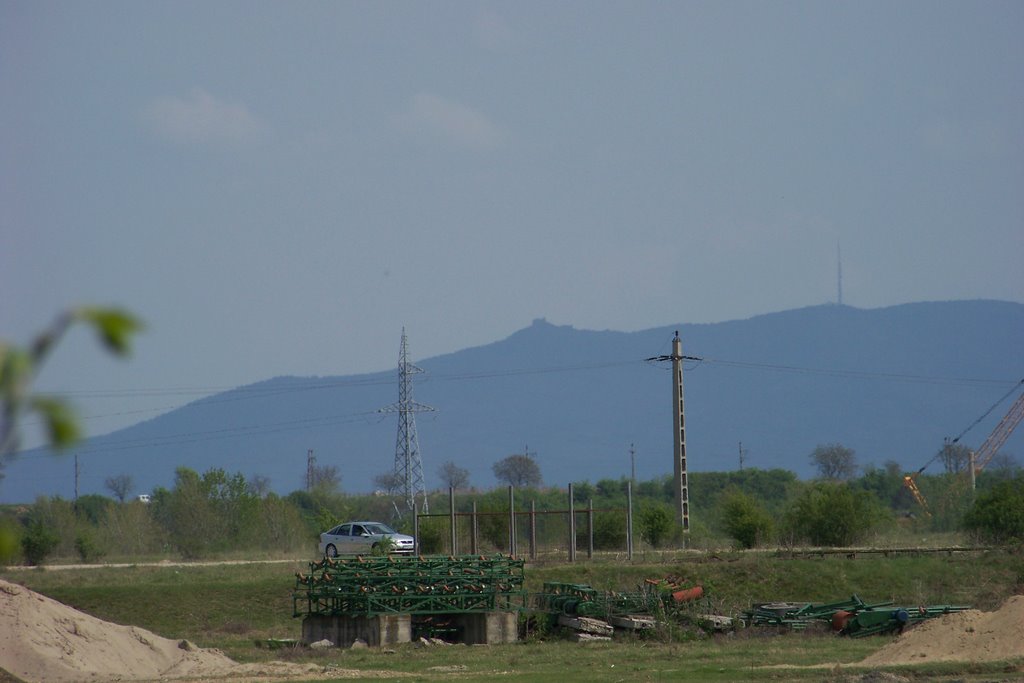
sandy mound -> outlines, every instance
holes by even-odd
[[[216,650],[203,650],[186,641],[169,640],[137,627],[116,625],[85,614],[21,586],[0,580],[0,667],[30,683],[41,682],[51,683],[162,680],[173,679],[290,677],[299,676],[315,679],[323,667],[276,662],[244,665],[235,662]],[[333,670],[332,675],[342,677],[346,673]]]
[[[973,610],[950,614],[927,621],[905,632],[893,642],[862,661],[860,665],[893,665],[948,661],[967,662],[997,661],[1024,657],[1024,594],[1009,598],[997,612],[984,612]]]

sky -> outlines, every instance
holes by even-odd
[[[129,361],[108,358],[83,329],[69,335],[43,368],[36,386],[73,398],[91,435],[130,425],[210,393],[282,375],[331,376],[395,368],[404,326],[413,360],[501,340],[537,318],[585,329],[633,331],[678,323],[709,323],[837,301],[841,287],[843,303],[871,309],[908,302],[981,298],[1024,302],[1024,4],[1017,2],[529,2],[64,2],[0,0],[0,339],[23,345],[72,304],[117,305],[136,313],[147,324]]]

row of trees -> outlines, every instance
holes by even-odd
[[[534,488],[542,486],[542,477],[540,467],[530,453],[510,455],[493,464],[492,469],[497,482],[519,488]],[[437,476],[445,489],[450,488],[462,490],[470,487],[470,472],[449,460],[443,463],[437,470]],[[390,470],[375,476],[373,480],[375,486],[378,490],[388,494],[395,494],[402,490],[404,483],[399,475]]]
[[[0,563],[20,561],[39,563],[50,557],[76,558],[87,562],[105,558],[245,556],[298,556],[315,554],[318,533],[338,522],[358,517],[387,520],[402,531],[412,532],[412,517],[397,498],[384,495],[344,495],[328,483],[280,497],[259,482],[215,468],[202,474],[180,467],[172,489],[157,488],[148,504],[120,496],[87,495],[73,501],[43,497],[28,507],[0,511],[0,539]],[[692,547],[719,547],[730,542],[740,547],[782,545],[851,546],[903,525],[919,531],[963,530],[994,542],[1024,542],[1024,474],[1002,479],[986,472],[978,479],[979,489],[974,497],[962,485],[962,476],[943,474],[921,477],[918,485],[935,501],[932,516],[925,516],[894,475],[900,473],[877,468],[849,481],[802,481],[786,470],[749,469],[730,472],[700,472],[690,474],[691,531],[686,543]],[[605,479],[595,482],[579,481],[572,488],[578,515],[593,507],[593,537],[597,549],[621,550],[625,547],[627,479]],[[636,537],[653,548],[678,547],[684,540],[672,514],[672,477],[666,476],[636,483],[632,488]],[[477,510],[483,551],[508,548],[508,494],[504,488],[458,494],[457,511]],[[555,488],[524,488],[516,494],[517,510],[558,511],[568,508],[567,491]],[[420,540],[424,552],[447,552],[447,517],[421,519]],[[568,527],[566,515],[546,515],[538,533],[542,547],[564,547]],[[589,530],[584,516],[577,518],[578,545],[585,548]],[[432,509],[447,510],[446,494],[434,492]]]
[[[860,468],[857,463],[855,451],[838,443],[820,444],[810,454],[810,461],[821,478],[842,481],[856,478]],[[947,474],[965,474],[970,466],[972,449],[962,443],[948,442],[933,456],[932,461],[938,461]],[[1013,456],[1007,453],[996,453],[987,467],[992,471],[1012,475],[1021,468]]]
[[[870,465],[862,469],[857,465],[854,451],[839,443],[818,445],[809,456],[822,481],[847,482],[859,489],[870,490],[886,507],[909,513],[915,512],[913,499],[903,487],[903,469],[893,460],[880,467]],[[530,453],[510,455],[494,464],[492,468],[497,482],[517,488],[539,488],[543,485],[540,467]],[[451,488],[462,492],[470,487],[470,471],[447,460],[436,470],[444,491]],[[341,487],[341,478],[335,466],[315,466],[308,475],[307,490],[334,491]],[[968,463],[970,450],[963,446],[947,444],[935,457],[943,459],[945,472],[951,474],[962,474],[965,470],[961,465]],[[119,474],[105,479],[105,488],[120,502],[124,502],[134,489],[134,480],[128,474]],[[768,500],[776,498],[778,492],[788,493],[795,484],[795,476],[783,470],[771,470],[785,475],[772,481],[776,486],[774,494],[767,486],[756,485],[753,495]],[[598,482],[596,487],[588,482],[576,483],[584,501],[595,496],[607,498],[616,487],[621,488],[621,480],[605,479]],[[1022,470],[1011,456],[1002,456],[985,476],[990,483],[1010,478]],[[405,482],[393,472],[385,472],[373,478],[377,492],[395,496],[402,491]],[[270,479],[256,475],[246,483],[256,495],[265,496],[270,490]],[[746,487],[754,486],[754,479],[741,472],[728,475]],[[653,495],[649,482],[645,482],[638,491],[642,495]],[[699,479],[709,476],[716,483],[719,473],[692,473]],[[941,477],[924,488],[944,490],[934,482],[945,480]],[[722,487],[714,483],[711,488],[717,495]],[[671,499],[671,488],[666,488],[663,493]],[[665,487],[671,487],[671,480],[665,480]],[[705,489],[697,486],[697,495]],[[762,470],[746,470],[756,473]]]

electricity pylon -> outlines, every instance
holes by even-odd
[[[409,510],[415,510],[418,496],[422,501],[422,512],[428,512],[428,503],[424,481],[414,413],[435,411],[432,407],[414,401],[412,375],[425,372],[410,362],[408,356],[407,335],[403,326],[399,363],[399,401],[378,411],[384,413],[398,413],[398,421],[394,467],[394,475],[401,488]]]

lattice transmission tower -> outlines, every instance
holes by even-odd
[[[407,335],[403,326],[398,370],[399,374],[399,402],[380,409],[381,413],[398,413],[398,423],[394,464],[394,476],[401,489],[410,510],[415,510],[418,497],[422,502],[422,512],[429,512],[415,419],[415,413],[435,411],[432,407],[416,402],[413,398],[413,386],[412,375],[425,372],[409,361]]]

